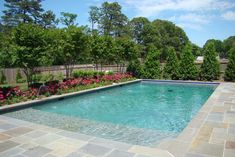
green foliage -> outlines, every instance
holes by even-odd
[[[146,60],[144,64],[143,70],[143,74],[142,74],[144,78],[149,79],[159,79],[161,76],[160,64],[159,59],[160,52],[153,46],[151,46],[150,45],[149,50]]]
[[[0,84],[6,84],[7,82],[6,81],[6,77],[2,69],[0,72]]]
[[[213,44],[214,44],[214,48],[216,53],[216,57],[218,54],[221,58],[225,58],[227,56],[225,51],[224,46],[222,41],[213,39],[211,39],[207,40],[207,41],[203,47],[203,52],[207,51],[204,49],[206,49],[208,45]],[[204,54],[205,56],[205,53]]]
[[[144,28],[143,32],[144,36],[143,37],[144,45],[147,46],[150,44],[153,44],[157,49],[161,50],[161,53],[160,57],[161,61],[164,61],[166,59],[166,55],[162,53],[165,53],[165,50],[170,46],[174,48],[177,53],[183,52],[182,51],[183,47],[187,44],[189,40],[186,34],[183,29],[182,29],[171,22],[163,20],[154,20],[153,22],[145,25]]]
[[[179,73],[180,79],[187,80],[194,80],[198,78],[198,70],[194,62],[194,57],[192,53],[192,49],[190,44],[189,44],[185,46],[181,54],[181,58],[180,62]]]
[[[53,50],[52,54],[57,62],[58,62],[64,65],[66,70],[66,77],[69,77],[72,73],[74,64],[75,64],[87,54],[89,49],[89,40],[88,36],[84,33],[84,27],[69,26],[68,28],[60,29],[55,29],[50,32],[50,36],[54,37],[53,44]]]
[[[227,68],[225,72],[225,77],[224,77],[226,81],[235,81],[235,46],[234,46],[230,49],[229,54],[229,62],[227,66]]]
[[[58,72],[56,76],[55,74],[55,79],[58,80],[63,80],[64,78],[64,74],[61,72],[59,72],[59,74]]]
[[[35,67],[42,65],[44,65],[49,62],[49,57],[46,56],[50,55],[47,53],[49,44],[47,41],[48,41],[47,37],[42,27],[32,24],[21,24],[14,30],[13,35],[13,41],[15,49],[13,56],[13,63],[18,67],[23,68],[23,70],[26,76],[29,85],[32,81],[32,76],[34,73]]]
[[[204,51],[204,60],[202,65],[201,68],[200,76],[202,80],[206,80],[210,81],[218,79],[218,78],[220,74],[219,63],[215,56],[217,56],[215,48],[213,43],[209,43],[205,46]]]
[[[87,70],[74,70],[72,74],[73,77],[76,78],[91,78],[99,76],[102,76],[106,73],[102,72]],[[111,75],[111,72],[110,73]]]
[[[226,59],[228,57],[228,53],[235,44],[235,36],[231,36],[229,37],[223,41],[225,55],[224,55]]]
[[[143,36],[145,35],[144,33],[144,29],[145,25],[150,23],[150,22],[147,18],[143,17],[136,17],[138,18],[134,18],[130,21],[131,33],[132,33],[132,37],[136,43],[141,44],[143,44],[144,40],[143,42]]]
[[[137,78],[141,78],[142,76],[143,71],[142,68],[140,61],[136,59],[136,60],[130,62],[127,67],[127,72],[133,73],[132,74],[133,76]]]
[[[32,76],[32,82],[34,83],[38,83],[42,81],[43,75],[44,74],[38,73],[34,73]]]
[[[179,62],[177,56],[173,47],[169,47],[168,49],[166,63],[164,67],[163,76],[163,78],[168,79],[172,79],[174,80],[179,78]]]
[[[69,13],[65,12],[61,12],[62,17],[60,19],[61,23],[68,27],[73,25],[77,25],[75,23],[77,16],[76,14]]]
[[[47,74],[42,74],[41,77],[40,81],[41,81],[45,83],[46,82],[53,81],[55,78],[54,74],[50,73],[45,73]]]
[[[25,83],[26,81],[22,76],[20,69],[17,69],[16,76],[16,83]]]

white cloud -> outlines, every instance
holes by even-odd
[[[202,30],[204,25],[208,24],[213,17],[209,15],[198,14],[194,13],[190,13],[186,14],[175,16],[170,17],[168,20],[175,22],[176,24],[177,25],[183,28],[188,28],[196,30]]]
[[[188,11],[192,12],[199,11],[203,12],[207,11],[220,10],[224,10],[228,9],[233,8],[235,7],[235,2],[228,1],[224,0],[141,0],[143,1],[137,0],[126,0],[124,3],[128,6],[134,7],[137,10],[138,14],[143,16],[150,17],[155,15],[163,11],[167,11],[171,10],[176,11]]]
[[[235,21],[235,12],[231,11],[227,11],[226,13],[222,14],[222,16],[225,20],[234,21]]]

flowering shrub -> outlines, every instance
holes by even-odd
[[[1,88],[0,86],[0,105],[2,105],[20,102],[21,101],[25,101],[34,99],[38,97],[38,95],[42,95],[46,96],[65,93],[77,91],[89,88],[97,87],[103,85],[111,84],[112,82],[116,82],[125,81],[133,78],[131,74],[107,74],[109,75],[98,76],[100,77],[95,76],[92,78],[81,78],[67,79],[60,83],[57,81],[52,81],[45,83],[45,85],[40,88],[38,87],[32,87],[29,89],[25,91],[21,91],[19,87],[7,87]],[[13,100],[15,101],[10,101]]]

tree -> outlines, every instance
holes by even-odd
[[[61,23],[68,27],[71,26],[76,25],[75,20],[76,22],[77,15],[75,14],[65,12],[61,12],[62,17],[60,19]]]
[[[180,54],[181,53],[183,48],[189,41],[189,40],[186,34],[182,29],[171,22],[163,20],[154,20],[153,22],[144,26],[144,35],[143,37],[144,41],[144,45],[154,44],[155,47],[161,51],[161,61],[164,61],[166,58],[166,51],[167,47],[172,46],[175,50],[177,54]]]
[[[224,49],[224,53],[225,51],[224,57],[227,58],[228,57],[228,53],[235,44],[235,36],[231,36],[229,37],[223,41]]]
[[[160,52],[152,45],[150,45],[148,49],[148,54],[146,60],[144,64],[143,71],[143,77],[147,79],[159,79],[161,76],[160,64],[159,60]]]
[[[91,27],[93,33],[93,31],[96,23],[97,24],[99,22],[100,14],[100,9],[99,8],[95,6],[91,6],[90,8],[89,15],[89,20],[91,23]]]
[[[201,70],[200,75],[201,79],[211,81],[217,79],[218,79],[219,75],[220,75],[219,64],[218,59],[217,61],[216,56],[217,56],[214,44],[211,42],[206,45],[204,49],[204,58],[203,63],[201,67]]]
[[[202,54],[202,48],[198,46],[195,44],[191,43],[192,47],[192,52],[195,57],[203,55]]]
[[[226,71],[225,72],[225,77],[224,77],[226,81],[235,81],[235,46],[234,46],[230,49],[229,54],[229,60]]]
[[[102,34],[110,36],[118,37],[122,36],[125,31],[128,20],[128,18],[123,14],[121,10],[121,6],[116,2],[111,3],[105,2],[104,2],[101,7],[100,10],[99,27],[101,30]]]
[[[45,65],[50,60],[46,60],[48,54],[47,53],[48,48],[49,50],[47,37],[42,27],[32,24],[21,24],[14,30],[13,35],[13,41],[15,48],[15,50],[13,54],[13,63],[17,66],[23,69],[23,71],[26,76],[27,81],[28,83],[28,87],[32,82],[32,77],[35,72],[35,68],[38,66]]]
[[[132,37],[136,43],[141,44],[143,44],[144,40],[143,42],[144,30],[144,26],[149,23],[151,22],[146,18],[144,17],[136,17],[138,18],[134,18],[130,21],[129,25],[130,24],[132,35]]]
[[[214,43],[214,47],[215,49],[216,55],[218,55],[222,58],[225,58],[226,56],[223,43],[222,41],[213,39],[211,39],[207,40],[207,41],[204,45],[203,47],[203,51],[205,51],[205,49],[207,46],[208,45],[212,43],[213,45]]]
[[[39,23],[41,20],[41,14],[42,14],[44,10],[42,8],[41,4],[42,0],[5,0],[5,4],[3,5],[8,9],[3,11],[4,15],[2,16],[3,24],[8,26],[11,27],[17,26],[18,24],[22,22],[25,23],[31,23],[31,22],[35,23]]]
[[[181,52],[181,57],[179,69],[180,79],[187,80],[194,80],[198,78],[198,70],[195,64],[194,65],[194,60],[195,60],[193,55],[192,53],[192,49],[190,44],[187,44],[183,49],[182,54]]]
[[[179,78],[179,64],[177,56],[173,47],[169,47],[167,52],[167,56],[166,63],[164,67],[163,77],[166,79],[172,79],[174,80]]]
[[[126,38],[117,38],[116,41],[116,48],[117,48],[115,56],[116,62],[118,67],[118,64],[122,65],[120,67],[120,71],[123,72],[124,68],[126,63],[132,61],[132,60],[136,60],[138,56],[138,49],[134,42],[132,41],[130,40],[132,39]]]
[[[52,30],[51,35],[54,39],[53,48],[53,56],[59,60],[58,62],[59,62],[65,66],[66,74],[67,78],[71,76],[75,63],[77,63],[79,59],[80,59],[88,52],[89,46],[89,40],[88,36],[84,33],[85,28],[83,27],[69,26],[68,28],[60,29],[56,29]]]
[[[143,71],[142,70],[142,66],[139,60],[137,59],[130,61],[127,67],[127,70],[126,71],[131,73],[134,77],[139,78],[143,77],[142,76]]]
[[[55,28],[59,21],[58,18],[57,20],[55,15],[52,11],[48,10],[50,11],[47,11],[41,15],[42,17],[42,21],[41,19],[40,25],[41,25],[45,28]]]

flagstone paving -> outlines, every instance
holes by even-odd
[[[0,157],[80,157],[172,157],[171,153],[176,157],[235,157],[235,83],[221,83],[214,92],[195,117],[176,139],[164,141],[156,146],[155,148],[146,147],[113,141],[72,132],[24,121],[2,115],[0,115]]]

